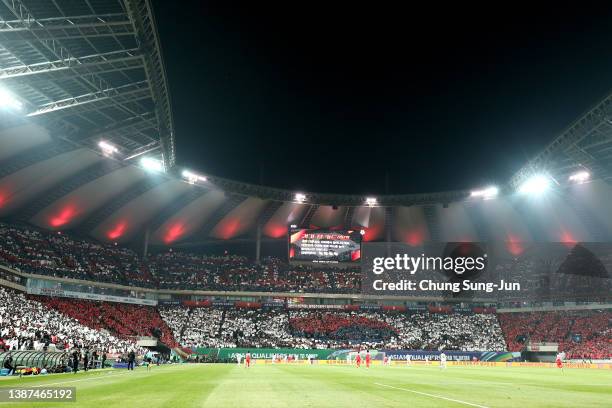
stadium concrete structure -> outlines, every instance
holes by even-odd
[[[611,243],[612,235],[612,93],[579,118],[502,185],[469,190],[381,196],[343,195],[287,190],[229,180],[182,167],[177,163],[170,91],[150,0],[0,0],[0,377],[10,386],[77,386],[79,406],[153,403],[166,406],[265,406],[283,404],[318,406],[418,406],[605,406],[609,401],[612,348],[612,304],[608,293],[591,299],[594,280],[579,280],[590,296],[559,300],[514,298],[507,301],[474,297],[366,295],[357,269],[294,265],[274,257],[264,258],[263,242],[286,244],[290,226],[336,230],[362,230],[364,242],[396,242],[416,246],[432,242],[506,242],[510,254],[523,243]],[[175,364],[115,374],[132,363],[135,349],[140,363],[151,357],[174,362],[229,362],[233,364]],[[252,247],[255,259],[232,255],[217,256],[195,252],[220,243]],[[380,356],[367,374],[351,365],[355,356],[367,354]],[[95,371],[68,377],[37,375],[22,380],[21,374],[80,372],[90,364]],[[567,351],[568,371],[559,376],[551,361]],[[251,369],[241,369],[234,361],[247,353],[260,362]],[[600,262],[590,279],[609,278],[612,269]],[[439,369],[438,361],[448,353],[449,371]],[[113,366],[106,376],[96,375],[100,368]]]
[[[176,162],[172,113],[161,48],[150,3],[146,0],[45,2],[13,0],[0,2],[0,219],[30,224],[51,231],[67,231],[109,244],[169,247],[206,245],[212,243],[253,242],[258,261],[262,241],[286,242],[289,226],[363,230],[365,242],[400,242],[415,246],[430,242],[548,242],[612,242],[612,94],[605,98],[578,119],[528,162],[490,198],[472,194],[469,190],[369,197],[292,191],[229,180],[183,168]],[[546,178],[550,192],[539,198],[519,193],[524,184],[538,174]],[[588,173],[587,179],[571,180],[573,174]]]

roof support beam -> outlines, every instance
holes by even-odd
[[[20,77],[29,75],[44,74],[84,68],[88,68],[94,66],[102,66],[120,63],[132,63],[136,61],[141,62],[137,65],[142,67],[142,57],[137,49],[124,50],[90,55],[82,57],[69,57],[59,60],[7,68],[0,70],[0,79],[6,79]]]
[[[26,42],[35,42],[40,41],[86,39],[93,38],[115,37],[122,36],[134,36],[134,32],[128,31],[108,31],[104,32],[96,31],[86,31],[80,30],[83,32],[72,34],[66,34],[62,32],[58,32],[58,34],[40,34],[34,35],[34,32],[19,33],[19,36],[13,35],[8,35],[5,33],[0,32],[0,41],[4,44],[18,44]]]
[[[509,184],[512,189],[515,189],[535,172],[550,170],[548,167],[554,166],[555,157],[561,153],[570,154],[574,157],[582,156],[579,151],[580,150],[579,143],[591,132],[603,123],[608,121],[612,114],[612,94],[611,94],[575,122],[567,129],[547,146],[546,148],[533,158],[512,177]]]
[[[118,122],[112,123],[112,124],[102,128],[95,129],[89,132],[82,134],[83,138],[88,139],[97,138],[114,132],[118,132],[123,130],[128,129],[143,123],[148,124],[153,128],[156,126],[155,120],[155,116],[153,112],[147,112],[141,115],[137,115]]]
[[[53,102],[39,107],[34,111],[30,112],[25,116],[31,117],[54,112],[61,110],[68,109],[92,103],[114,98],[120,96],[130,95],[141,92],[144,90],[148,90],[148,84],[146,80],[133,83],[114,88],[108,88],[75,97]]]
[[[150,4],[147,0],[126,0],[125,3],[128,14],[133,21],[139,46],[145,50],[144,55],[145,69],[147,76],[151,83],[151,87],[156,113],[164,163],[166,168],[172,168],[175,163],[174,128],[168,88],[158,35],[154,25],[154,19]]]
[[[44,47],[47,51],[51,53],[58,59],[62,60],[66,58],[74,58],[70,51],[66,48],[57,40],[52,39],[50,40],[41,40],[35,43]],[[30,12],[21,0],[1,0],[5,5],[18,19],[24,23],[31,20],[35,20]],[[100,93],[102,94],[114,88],[105,80],[94,73],[91,74],[92,79],[81,77],[83,81],[91,88],[93,94]],[[115,102],[118,107],[131,114],[136,113],[131,109],[124,105],[119,98]],[[69,103],[63,106],[76,106],[81,105],[73,103]],[[36,114],[45,113],[37,111],[31,112]],[[36,32],[32,32],[34,36],[37,36]],[[146,88],[151,90],[151,85]],[[46,28],[43,30],[49,34]],[[72,100],[75,98],[69,98]]]
[[[30,15],[25,7],[20,7],[20,1],[11,1],[12,5],[11,9],[19,11],[18,20],[4,21],[0,21],[0,32],[32,31],[35,30],[57,30],[104,27],[131,25],[129,18],[125,13],[98,14],[63,17],[58,17],[37,19]]]

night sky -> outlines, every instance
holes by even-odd
[[[386,192],[385,173],[389,174],[388,193],[427,192],[478,187],[490,183],[503,183],[530,158],[612,89],[612,10],[563,8],[558,5],[542,10],[505,10],[499,5],[485,15],[482,9],[451,9],[441,3],[430,10],[381,8],[356,8],[354,2],[332,7],[327,4],[286,2],[283,6],[250,1],[243,4],[222,2],[153,1],[173,104],[178,164],[203,173],[295,190],[379,195]]]

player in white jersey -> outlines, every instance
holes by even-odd
[[[242,355],[240,353],[236,353],[237,364],[240,365],[242,360]]]
[[[410,354],[407,354],[406,356],[406,360],[407,366],[410,366],[411,364],[411,358],[412,358]]]
[[[442,369],[446,369],[447,365],[447,357],[445,353],[443,351],[440,355],[440,368]]]

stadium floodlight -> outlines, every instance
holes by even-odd
[[[203,182],[207,182],[207,178],[203,176],[199,175],[188,170],[183,170],[182,173],[182,177],[186,179],[189,184],[194,184],[199,181]]]
[[[470,197],[481,197],[486,200],[487,199],[491,199],[497,196],[499,192],[499,191],[498,187],[494,186],[489,186],[491,187],[484,188],[484,189],[471,191]]]
[[[518,192],[522,194],[529,194],[538,195],[544,193],[550,187],[551,183],[551,179],[545,175],[540,174],[533,176],[527,180],[519,187]]]
[[[365,200],[366,205],[370,206],[371,207],[377,205],[377,199],[374,197],[367,197]]]
[[[302,193],[296,193],[295,196],[295,201],[299,203],[302,203],[306,201],[306,195]]]
[[[140,159],[140,164],[145,170],[155,172],[162,172],[164,171],[164,167],[163,163],[159,160],[154,159],[149,157],[144,157]]]
[[[118,148],[115,146],[105,141],[100,141],[98,144],[104,155],[110,156],[111,155],[118,152]]]
[[[4,89],[0,89],[0,108],[3,108],[13,110],[21,110],[23,107],[23,103],[14,96],[9,92]]]
[[[579,171],[569,176],[569,181],[580,184],[586,182],[590,177],[590,173],[587,171]]]

